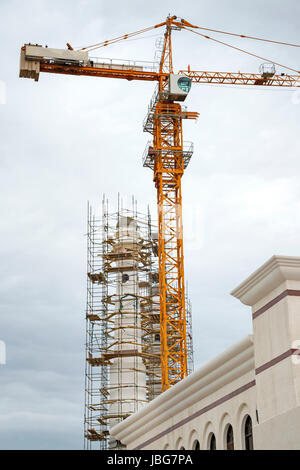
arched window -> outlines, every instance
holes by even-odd
[[[158,333],[156,334],[155,335],[155,341],[158,342],[160,341],[160,334]]]
[[[216,439],[214,434],[212,432],[210,439],[209,446],[209,450],[216,450]]]
[[[180,437],[176,440],[175,447],[172,449],[176,450],[174,449],[179,450],[185,450],[182,437]]]
[[[200,450],[200,444],[198,440],[195,440],[192,446],[192,450]]]
[[[232,425],[229,425],[227,429],[226,438],[226,449],[229,450],[234,450],[234,438]]]
[[[245,439],[245,449],[248,450],[253,450],[253,439],[252,422],[251,417],[248,415],[245,421],[244,433]]]

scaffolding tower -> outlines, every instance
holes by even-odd
[[[98,449],[102,450],[123,448],[121,444],[110,437],[108,429],[139,410],[161,393],[160,299],[159,294],[158,251],[158,239],[157,228],[152,224],[149,208],[147,214],[138,213],[136,202],[133,200],[131,209],[124,209],[120,200],[116,211],[110,213],[107,200],[102,200],[102,215],[97,218],[88,205],[87,242],[87,285],[86,330],[85,417],[84,423],[85,449]],[[191,322],[191,309],[187,308],[188,368],[190,373],[193,368],[193,356]]]

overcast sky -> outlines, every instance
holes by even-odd
[[[7,344],[7,365],[0,365],[0,448],[5,449],[81,449],[83,445],[86,242],[86,208],[88,199],[97,211],[103,193],[115,204],[118,192],[129,200],[134,193],[142,211],[149,204],[155,207],[155,191],[150,170],[142,167],[141,157],[149,136],[142,133],[142,124],[154,87],[153,83],[42,74],[38,83],[18,77],[20,47],[28,41],[63,49],[67,41],[75,47],[81,47],[159,23],[170,13],[202,26],[283,41],[299,43],[300,4],[298,0],[255,0],[165,1],[43,0],[1,0],[0,7],[1,90],[6,84],[6,103],[0,105],[1,227],[0,339]],[[184,122],[184,139],[194,142],[195,153],[183,180],[185,245],[185,268],[193,310],[195,361],[197,367],[251,332],[250,310],[228,294],[273,254],[299,255],[300,209],[299,171],[300,167],[299,122],[300,97],[295,90],[231,86],[211,86],[194,84],[185,105],[192,111],[201,112],[198,122]],[[174,69],[190,66],[192,70],[257,72],[261,61],[186,32],[174,32]],[[299,49],[214,34],[218,38],[272,60],[299,70]],[[153,60],[156,40],[163,32],[156,30],[143,39],[97,51],[97,56],[126,59]]]

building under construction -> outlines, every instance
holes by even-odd
[[[88,210],[87,249],[88,251],[87,282],[86,341],[86,358],[85,449],[98,449],[119,448],[121,444],[109,437],[109,429],[130,415],[137,412],[150,401],[161,393],[161,365],[160,314],[157,228],[152,224],[149,209],[147,214],[138,213],[134,200],[130,210],[122,207],[119,199],[117,211],[109,213],[108,201],[102,200],[102,214],[98,219],[92,212],[91,206]],[[187,300],[187,339],[188,372],[192,372],[193,364],[191,309]]]

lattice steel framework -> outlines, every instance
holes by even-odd
[[[154,180],[157,191],[159,256],[160,301],[161,323],[161,355],[162,391],[166,390],[186,376],[188,372],[187,361],[186,311],[185,302],[183,240],[181,180],[185,168],[191,156],[191,150],[188,157],[184,149],[182,135],[182,119],[194,119],[198,118],[198,113],[192,113],[182,109],[181,105],[170,100],[166,88],[168,84],[164,81],[161,74],[157,92],[151,102],[148,115],[143,129],[153,135],[153,145],[149,147],[144,159],[144,165],[154,169]],[[171,32],[173,18],[168,18],[160,64],[160,73],[173,74]]]

